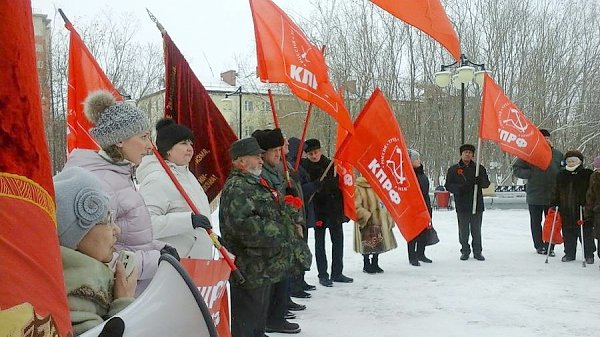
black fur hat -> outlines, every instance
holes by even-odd
[[[156,124],[156,133],[157,131],[156,144],[157,148],[160,154],[165,158],[167,157],[167,152],[176,144],[182,141],[187,140],[195,141],[194,134],[189,128],[183,125],[177,124],[174,120],[165,118],[160,120]]]
[[[316,149],[320,149],[321,147],[320,141],[317,139],[313,138],[305,141],[304,148],[304,152],[308,153],[309,152]]]
[[[280,128],[274,129],[257,130],[252,133],[252,137],[256,139],[261,149],[266,150],[264,151],[271,149],[283,146],[284,144],[284,138]]]
[[[459,150],[459,154],[461,154],[461,156],[464,151],[468,151],[467,150],[472,152],[475,153],[475,146],[471,144],[464,144],[460,146]]]

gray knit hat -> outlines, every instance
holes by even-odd
[[[75,249],[81,240],[91,228],[105,218],[108,212],[109,198],[106,192],[103,191],[100,180],[92,173],[80,167],[71,167],[63,170],[53,178],[56,198],[57,228],[60,245],[69,248]]]
[[[413,149],[408,149],[408,153],[411,161],[415,160],[420,159],[420,153],[417,151]]]
[[[84,102],[84,111],[88,120],[96,126],[88,130],[92,136],[103,149],[118,143],[139,133],[151,129],[151,124],[149,118],[145,112],[130,104],[122,102],[117,102],[112,94],[105,90],[99,90],[88,95]]]

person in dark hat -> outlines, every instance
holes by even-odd
[[[461,260],[468,260],[472,249],[474,259],[481,261],[486,260],[482,254],[482,246],[481,233],[482,217],[484,209],[482,188],[489,188],[490,182],[485,167],[479,164],[479,176],[475,175],[477,166],[474,160],[475,148],[472,144],[462,144],[459,149],[461,158],[458,163],[448,169],[446,177],[445,188],[452,193],[454,197],[458,221],[459,239],[461,246]],[[473,199],[476,198],[476,209],[473,215]],[[469,246],[469,236],[473,238]],[[477,187],[475,196],[475,185]]]
[[[547,129],[538,129],[552,149],[552,159],[547,169],[543,170],[521,159],[517,159],[512,167],[513,175],[519,178],[527,180],[526,185],[526,199],[528,206],[530,218],[530,226],[533,243],[538,254],[547,254],[550,256],[555,256],[554,249],[554,244],[550,245],[542,240],[542,220],[546,215],[550,206],[551,198],[556,182],[556,177],[562,166],[563,154],[558,150],[554,148],[551,140],[550,133]]]
[[[246,280],[243,284],[231,283],[231,326],[232,336],[263,336],[267,326],[266,316],[274,284],[286,278],[293,267],[293,250],[290,244],[294,229],[292,223],[284,221],[284,201],[278,190],[270,185],[261,175],[263,168],[263,160],[261,155],[265,153],[256,138],[250,137],[236,141],[231,145],[230,152],[233,162],[233,167],[222,191],[219,212],[220,228],[223,239],[229,249],[236,257],[236,265]],[[269,326],[269,328],[282,332],[293,333],[301,331],[299,326],[282,319],[279,326]],[[271,144],[274,139],[279,138],[266,135],[264,144]]]
[[[343,232],[342,225],[347,219],[344,215],[342,193],[338,184],[338,178],[334,174],[334,170],[330,168],[321,182],[321,177],[327,169],[331,160],[323,154],[319,140],[315,139],[307,139],[305,150],[307,158],[302,160],[302,165],[309,175],[311,180],[320,184],[320,189],[312,196],[315,212],[315,259],[317,264],[319,283],[326,287],[331,287],[333,282],[352,283],[353,279],[343,274]],[[332,245],[332,251],[331,274],[328,273],[327,258],[325,247],[325,233],[328,228]]]
[[[165,118],[158,121],[156,125],[156,145],[159,153],[163,158],[172,173],[201,213],[195,215],[155,155],[149,155],[145,156],[136,171],[136,176],[140,184],[139,191],[143,198],[150,214],[153,228],[154,238],[164,241],[176,248],[181,256],[202,259],[211,259],[213,255],[213,244],[206,230],[211,228],[210,216],[211,212],[208,198],[198,180],[189,169],[189,164],[194,156],[194,136],[191,130],[183,125],[177,124],[174,120]]]
[[[584,156],[579,150],[570,150],[565,153],[565,169],[559,172],[557,177],[552,206],[558,206],[558,210],[562,218],[562,232],[564,240],[564,250],[565,254],[562,258],[562,262],[575,261],[578,237],[583,242],[584,254],[584,259],[587,264],[594,264],[594,252],[596,249],[593,237],[593,225],[585,216],[589,212],[585,212],[586,198],[586,194],[588,190],[592,170],[585,168],[583,164]]]

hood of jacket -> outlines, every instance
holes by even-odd
[[[128,162],[115,163],[110,161],[102,156],[96,151],[84,149],[74,149],[69,155],[65,167],[71,167],[75,166],[84,168],[92,172],[99,171],[111,171],[120,174],[131,175],[132,169],[132,164]]]

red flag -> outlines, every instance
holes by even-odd
[[[485,74],[482,104],[482,113],[480,123],[480,137],[498,143],[503,151],[511,154],[523,160],[544,170],[546,170],[550,164],[552,157],[552,151],[548,143],[537,127],[527,119],[521,110],[504,94],[502,90],[488,74]]]
[[[44,130],[39,82],[36,64],[31,6],[30,1],[0,1],[0,10],[4,17],[0,21],[0,102],[1,109],[0,128],[0,139],[3,147],[0,153],[0,261],[0,335],[21,336],[25,335],[40,336],[68,336],[72,334],[58,241],[54,195],[49,154]]]
[[[67,21],[64,26],[70,31],[69,61],[68,78],[67,117],[68,132],[67,130],[67,147],[69,152],[76,148],[93,149],[99,149],[98,145],[89,134],[88,131],[93,125],[85,116],[83,109],[83,102],[90,92],[102,89],[108,90],[119,101],[123,100],[120,95],[96,61],[71,23]]]
[[[212,201],[221,191],[228,176],[232,163],[229,151],[230,146],[237,138],[235,134],[198,79],[181,53],[167,33],[163,33],[164,43],[166,77],[165,104],[165,115],[190,128],[195,135],[194,150],[195,155],[189,166],[201,184],[209,200]]]
[[[329,80],[325,61],[323,55],[317,47],[310,43],[299,27],[277,6],[270,0],[250,0],[250,5],[252,12],[257,47],[258,74],[262,82],[281,83],[286,83],[296,96],[313,104],[332,116],[342,127],[352,133],[353,131],[352,121],[341,96],[336,92]]]
[[[370,0],[374,3],[394,16],[412,26],[422,31],[440,43],[458,61],[461,55],[460,44],[457,34],[440,0]]]
[[[562,218],[559,212],[554,209],[555,208],[550,208],[547,213],[543,224],[542,237],[543,242],[548,242],[552,244],[561,244],[564,242],[563,238],[561,234],[562,226]],[[552,240],[551,238],[552,233]]]
[[[343,198],[344,210],[344,214],[349,218],[356,221],[357,216],[356,212],[355,197],[355,188],[354,183],[355,179],[352,164],[338,159],[334,159],[334,163],[338,176],[339,181],[338,182]],[[348,133],[343,128],[339,127],[337,128],[336,151],[340,147]]]
[[[430,225],[431,219],[410,160],[402,133],[391,109],[378,87],[374,92],[354,123],[355,135],[348,135],[336,154],[334,158],[352,163],[367,180],[377,194],[396,223],[405,239],[409,241],[413,239]]]

